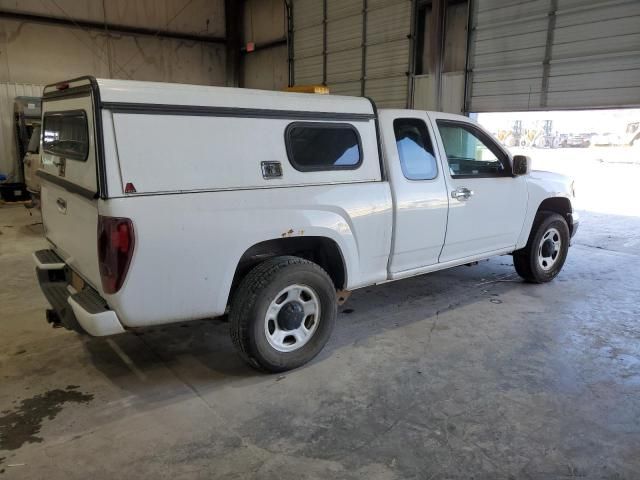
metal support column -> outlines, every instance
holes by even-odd
[[[363,0],[362,19],[362,35],[361,48],[362,52],[361,63],[361,76],[360,80],[361,86],[361,96],[365,96],[366,72],[366,64],[367,42],[367,11],[368,7],[367,0]]]
[[[242,64],[242,35],[244,8],[244,0],[225,0],[225,27],[226,49],[226,85],[232,87],[238,87],[243,85]]]
[[[548,97],[549,80],[553,45],[556,21],[556,13],[558,9],[558,0],[550,0],[547,29],[547,33],[544,57],[543,62],[542,83],[541,87],[540,106],[544,108],[547,107]]]

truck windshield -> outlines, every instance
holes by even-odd
[[[54,112],[47,112],[44,116],[44,125],[43,148],[43,152],[67,158],[82,161],[86,161],[89,149],[87,116],[83,110],[74,110],[76,111]]]

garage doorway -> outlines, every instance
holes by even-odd
[[[576,201],[581,217],[580,230],[575,242],[612,250],[640,252],[640,202],[637,196],[637,189],[640,182],[640,109],[617,109],[609,110],[480,113],[476,115],[477,120],[514,154],[522,154],[531,157],[533,169],[556,172],[572,177],[575,181]]]

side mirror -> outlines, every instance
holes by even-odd
[[[513,158],[513,168],[512,168],[514,176],[519,176],[528,174],[531,170],[531,161],[530,157],[522,155],[515,155]]]

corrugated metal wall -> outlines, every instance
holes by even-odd
[[[468,110],[473,112],[640,106],[640,2],[636,0],[533,0],[525,2],[517,0],[479,0],[474,3],[470,64],[471,71],[468,93]]]
[[[324,25],[324,0],[295,0],[293,4],[294,46],[294,79],[296,85],[309,84],[322,84],[324,79],[323,31]]]
[[[40,85],[8,83],[0,83],[0,173],[10,177],[15,173],[15,169],[17,162],[17,156],[13,115],[14,117],[14,101],[17,96],[22,96],[41,97],[44,86]]]
[[[344,95],[351,95],[358,96],[362,94],[362,76],[363,14],[364,2],[360,0],[327,0],[327,83],[330,87],[332,93]]]
[[[336,94],[370,96],[381,107],[405,107],[407,103],[410,40],[411,0],[295,0],[293,5],[294,43],[294,80],[297,85],[326,83],[332,92]]]
[[[244,55],[242,64],[243,72],[243,87],[272,90],[280,90],[288,85],[288,48],[286,44],[264,49],[260,48],[259,45],[285,39],[287,35],[287,28],[285,4],[283,0],[246,0],[244,10],[243,45],[253,41],[258,47],[256,51]]]
[[[373,98],[380,107],[407,107],[410,42],[409,36],[411,29],[411,2],[407,0],[367,0],[367,7],[366,76],[365,87],[365,94]]]

